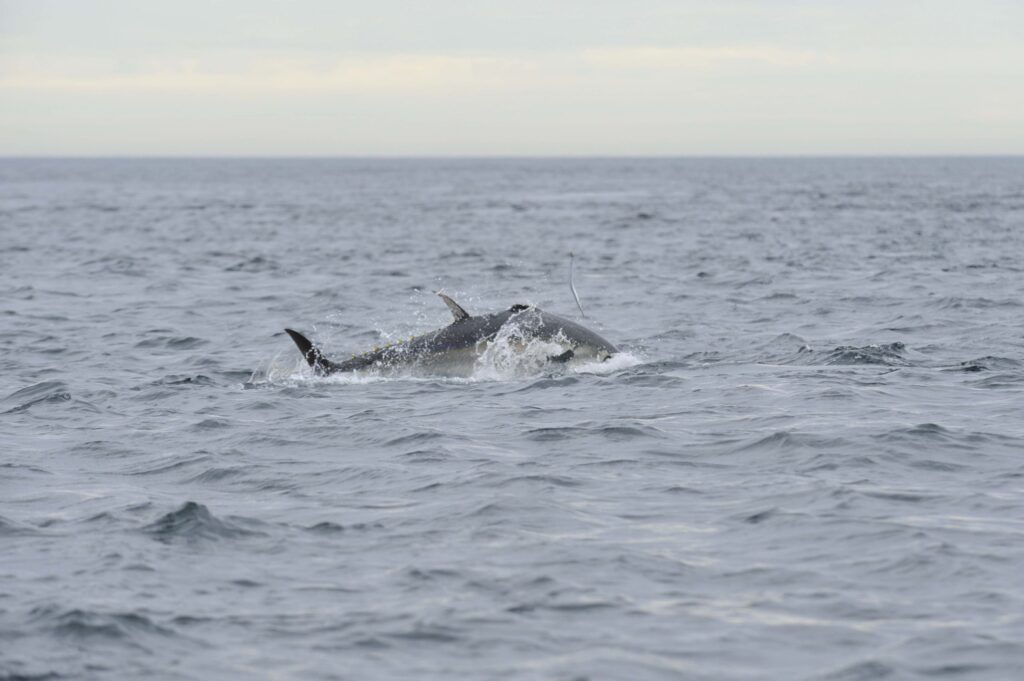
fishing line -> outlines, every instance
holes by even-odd
[[[569,282],[572,293],[580,312],[582,318],[586,318],[586,316],[581,305],[579,297],[574,284],[574,253],[570,252]]]

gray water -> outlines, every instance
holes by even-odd
[[[8,160],[0,168],[0,679],[1019,679],[1024,662],[1024,159],[555,160]],[[469,380],[405,376],[313,377],[282,329],[297,327],[338,357],[449,323],[451,314],[432,292],[443,289],[474,314],[528,302],[567,316],[577,314],[567,282],[570,250],[587,324],[624,350],[612,363],[587,369],[484,366]]]

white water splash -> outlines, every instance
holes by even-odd
[[[645,360],[641,357],[628,351],[621,351],[602,361],[598,360],[585,361],[575,364],[570,364],[570,368],[574,373],[583,374],[608,375],[632,367],[643,364]]]
[[[256,368],[247,384],[253,386],[316,384],[358,385],[392,381],[418,381],[462,383],[499,382],[521,380],[554,374],[608,375],[644,363],[642,358],[630,352],[620,352],[605,360],[573,360],[565,364],[554,364],[549,361],[550,357],[564,352],[565,347],[555,342],[532,339],[524,342],[507,338],[492,342],[483,348],[468,375],[457,375],[441,370],[429,371],[417,364],[332,374],[328,376],[317,376],[308,365],[300,359],[292,361],[276,356],[264,367]]]

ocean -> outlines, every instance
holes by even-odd
[[[0,171],[0,679],[398,679],[719,680],[1020,679],[1024,673],[1024,158],[422,159],[415,160],[3,159]],[[585,323],[623,351],[601,367],[485,362],[468,378],[393,373],[315,377],[282,329],[297,328],[337,358],[447,325],[452,315],[433,293],[443,290],[474,315],[526,304],[579,319],[569,283],[570,252]]]

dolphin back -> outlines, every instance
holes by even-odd
[[[506,324],[515,324],[523,337],[532,337],[559,342],[569,348],[551,359],[562,363],[575,355],[594,356],[604,359],[619,351],[614,345],[593,331],[569,319],[525,305],[516,305],[505,311],[476,316],[455,313],[456,320],[451,324],[435,331],[361,354],[340,362],[331,361],[306,337],[290,328],[286,330],[314,372],[321,375],[378,367],[392,367],[420,364],[428,368],[437,368],[445,364],[458,365],[463,373],[474,364],[483,344],[493,341]]]

